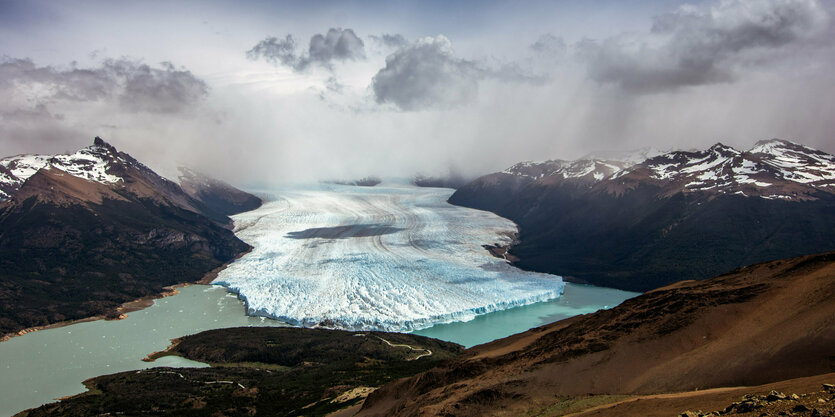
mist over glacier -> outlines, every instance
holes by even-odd
[[[557,298],[563,293],[564,283],[559,276],[522,271],[491,255],[482,245],[511,243],[517,225],[508,220],[487,212],[449,205],[446,201],[453,190],[390,184],[373,187],[359,187],[323,184],[314,186],[283,188],[275,191],[276,199],[253,211],[234,216],[237,235],[255,248],[223,270],[214,282],[225,286],[247,302],[249,314],[262,315],[304,326],[319,326],[357,330],[410,331],[452,321],[467,321],[480,314]]]

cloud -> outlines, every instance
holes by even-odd
[[[190,71],[175,68],[170,62],[161,62],[161,68],[152,68],[146,65],[124,60],[107,61],[106,65],[115,72],[123,89],[119,95],[119,101],[122,108],[135,112],[144,111],[155,113],[174,113],[182,111],[205,97],[208,93],[208,87],[206,83],[193,75]]]
[[[650,32],[643,35],[621,35],[597,42],[587,40],[577,45],[579,55],[587,61],[589,77],[597,82],[616,84],[624,90],[637,93],[651,93],[674,90],[680,87],[732,82],[740,76],[738,69],[744,66],[779,58],[793,48],[821,40],[830,27],[831,18],[827,10],[816,0],[723,0],[708,9],[685,5],[673,12],[656,16]]]
[[[554,56],[560,56],[566,53],[567,49],[567,46],[563,39],[555,36],[551,33],[540,36],[534,43],[530,45],[530,49],[539,54]]]
[[[392,103],[404,110],[415,110],[439,105],[443,107],[454,106],[469,102],[478,94],[478,79],[482,76],[482,72],[474,62],[455,57],[450,41],[445,37],[440,35],[436,37],[427,37],[419,39],[413,44],[401,48],[386,58],[386,66],[378,71],[371,83],[377,103]]]
[[[292,35],[288,34],[284,39],[279,39],[275,37],[269,37],[261,41],[246,53],[247,57],[252,60],[256,60],[262,58],[269,62],[293,67],[296,63],[298,59],[295,52],[296,47],[295,40]]]
[[[60,114],[54,114],[50,112],[44,104],[38,104],[31,108],[15,108],[4,110],[0,110],[0,120],[3,120],[7,122],[41,122],[51,120],[63,120],[64,116]]]
[[[350,29],[332,28],[325,34],[315,34],[310,40],[307,53],[297,53],[295,38],[289,34],[282,40],[272,36],[261,41],[245,53],[250,60],[262,58],[268,62],[290,67],[297,71],[303,71],[314,64],[331,70],[334,61],[360,60],[365,58],[364,42]]]
[[[80,68],[74,64],[65,70],[49,66],[40,67],[28,59],[8,59],[0,63],[0,90],[6,99],[6,114],[17,110],[24,111],[34,103],[36,113],[48,114],[47,105],[62,102],[85,102],[112,101],[126,112],[174,113],[183,111],[208,95],[208,85],[187,70],[177,68],[166,61],[156,68],[128,58],[104,60],[98,67]]]
[[[371,35],[370,38],[382,46],[390,48],[398,48],[409,44],[405,37],[400,34],[383,34],[378,36],[376,35]]]
[[[456,56],[449,40],[441,34],[435,37],[425,37],[402,47],[387,57],[385,67],[379,70],[372,79],[371,86],[376,102],[380,104],[389,103],[403,110],[412,111],[430,108],[450,108],[473,102],[478,95],[479,82],[488,79],[504,82],[538,83],[543,81],[543,77],[528,74],[515,63],[492,63],[463,59]]]

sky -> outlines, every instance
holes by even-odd
[[[187,165],[237,184],[264,186],[310,180],[457,174],[471,176],[497,171],[522,160],[573,159],[595,151],[626,151],[650,146],[661,150],[705,148],[719,141],[745,151],[759,140],[782,137],[835,154],[835,2],[829,0],[589,1],[136,1],[0,1],[0,155],[65,152],[88,146],[97,135],[171,178],[177,165]]]

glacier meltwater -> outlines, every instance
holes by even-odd
[[[236,235],[255,248],[221,272],[214,283],[223,285],[246,301],[249,314],[271,317],[296,325],[362,330],[413,331],[440,323],[469,320],[480,314],[557,298],[563,293],[564,283],[559,276],[522,271],[491,255],[482,245],[508,245],[517,229],[513,222],[488,212],[454,206],[446,202],[453,190],[386,184],[374,187],[363,187],[323,184],[275,190],[275,199],[256,210],[234,216]]]

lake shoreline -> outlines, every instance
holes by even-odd
[[[79,319],[61,321],[40,326],[36,326],[23,329],[17,332],[8,333],[0,336],[0,343],[7,341],[15,337],[23,336],[27,334],[39,331],[65,327],[71,325],[96,321],[101,320],[109,321],[122,320],[128,317],[129,313],[140,311],[153,305],[156,300],[176,295],[179,293],[178,289],[187,287],[193,285],[211,285],[211,283],[221,271],[243,256],[252,251],[251,246],[250,249],[239,254],[235,258],[208,272],[199,280],[191,282],[181,283],[163,287],[163,292],[142,297],[124,303],[115,308],[115,314],[96,315]]]

